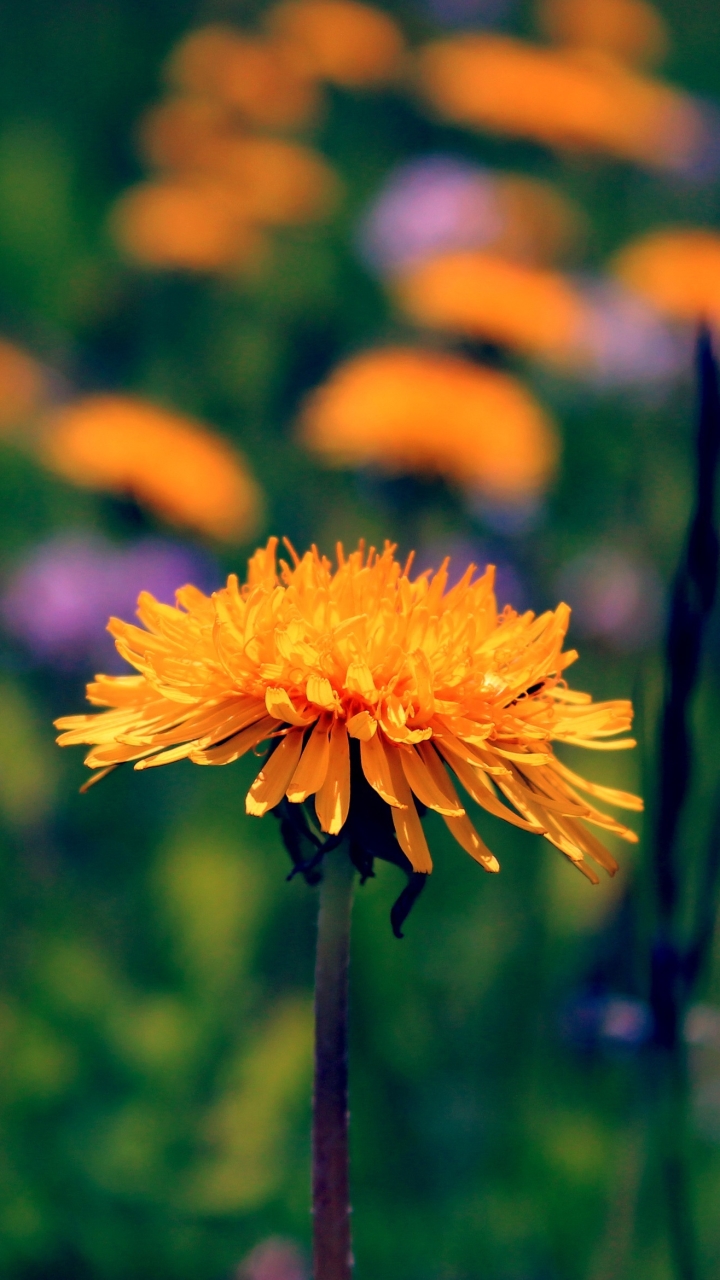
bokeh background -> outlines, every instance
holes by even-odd
[[[328,0],[265,6],[230,0],[25,0],[0,11],[0,1272],[10,1280],[301,1280],[307,1276],[312,973],[316,890],[292,880],[274,820],[245,818],[244,795],[254,766],[119,773],[81,797],[81,754],[54,747],[51,719],[81,709],[85,681],[97,670],[123,670],[103,629],[110,612],[129,618],[141,587],[168,601],[186,580],[211,590],[272,532],[300,548],[392,540],[418,567],[496,563],[500,603],[540,610],[564,598],[573,606],[574,683],[595,695],[635,698],[639,750],[593,758],[598,779],[646,794],[650,809],[638,847],[622,846],[618,877],[592,889],[554,849],[482,815],[479,827],[502,861],[502,875],[488,878],[427,818],[437,869],[397,942],[388,915],[403,879],[387,864],[357,893],[352,951],[353,1221],[359,1280],[659,1280],[674,1275],[661,1184],[648,1003],[648,953],[654,927],[651,835],[665,602],[691,506],[693,467],[693,330],[699,315],[720,319],[720,23],[712,0],[544,0],[407,0],[381,9]],[[690,1190],[702,1276],[720,1276],[720,963],[716,953],[688,1016]],[[695,772],[681,849],[689,885],[707,840],[717,757],[719,628],[713,627],[697,706]]]

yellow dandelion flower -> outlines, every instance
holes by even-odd
[[[246,812],[260,816],[286,801],[298,806],[313,795],[319,828],[331,837],[341,834],[351,811],[351,793],[375,795],[388,805],[399,845],[415,872],[430,873],[433,865],[415,801],[440,813],[459,844],[489,872],[499,865],[471,823],[456,783],[486,811],[553,842],[593,883],[598,879],[586,857],[613,874],[617,863],[586,823],[635,841],[634,833],[595,807],[585,795],[632,811],[642,808],[637,797],[585,781],[554,756],[554,742],[605,750],[633,746],[632,739],[615,737],[630,727],[632,711],[629,701],[593,703],[589,695],[568,689],[563,673],[577,655],[562,648],[570,614],[566,604],[539,616],[497,610],[491,567],[475,582],[472,564],[454,588],[447,590],[447,566],[412,578],[387,543],[382,554],[360,548],[346,557],[339,545],[336,570],[316,549],[277,566],[275,538],[251,558],[245,585],[234,576],[210,598],[188,585],[178,591],[176,608],[162,604],[145,592],[138,601],[141,627],[112,618],[109,627],[120,653],[138,673],[122,677],[99,676],[88,687],[88,700],[103,712],[59,719],[60,744],[91,744],[86,764],[101,775],[128,761],[141,770],[185,758],[202,765],[230,764],[267,739],[276,744],[247,793]]]

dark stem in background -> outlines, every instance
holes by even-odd
[[[695,505],[683,558],[676,575],[671,604],[667,643],[667,688],[661,729],[659,810],[656,843],[656,876],[661,929],[669,932],[674,924],[679,895],[676,841],[679,818],[688,787],[691,759],[688,717],[690,700],[697,684],[704,631],[715,600],[718,568],[718,538],[715,527],[715,494],[720,436],[720,403],[717,371],[709,331],[704,326],[698,338],[697,355],[699,390],[699,421],[697,439],[697,465]]]
[[[690,780],[691,764],[690,712],[692,699],[698,684],[704,636],[716,596],[718,569],[718,537],[715,526],[715,495],[720,443],[720,398],[717,369],[709,329],[703,325],[698,338],[699,419],[696,448],[697,465],[695,503],[683,557],[675,579],[670,609],[666,656],[666,687],[660,738],[658,815],[655,842],[655,875],[659,926],[651,957],[651,992],[657,1072],[659,1133],[667,1208],[667,1224],[676,1272],[684,1280],[697,1280],[696,1250],[686,1170],[686,1068],[681,1019],[712,937],[713,901],[718,879],[717,832],[713,832],[703,883],[706,900],[699,903],[689,946],[680,941],[681,885],[677,846],[679,823]]]
[[[350,1280],[352,1269],[349,1190],[348,1114],[348,992],[350,927],[354,869],[345,844],[324,858],[319,910],[315,978],[315,1067],[313,1109],[313,1280]]]

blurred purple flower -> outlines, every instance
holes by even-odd
[[[356,242],[361,256],[372,269],[382,274],[401,268],[416,259],[439,252],[483,246],[493,241],[502,229],[502,214],[496,193],[495,181],[491,173],[468,162],[447,155],[431,155],[399,166],[389,176],[359,225]]]
[[[656,639],[661,627],[663,596],[660,580],[651,565],[640,563],[611,548],[598,547],[571,560],[558,575],[555,593],[572,607],[572,629],[579,635],[603,640],[622,652],[645,647]]]
[[[580,288],[587,304],[588,320],[580,337],[581,348],[588,362],[588,378],[600,388],[655,384],[670,381],[690,369],[692,360],[692,339],[690,333],[668,324],[646,301],[612,280],[580,281]]]
[[[492,26],[505,20],[515,6],[513,0],[424,0],[423,9],[439,24],[447,27]]]
[[[720,111],[715,100],[693,95],[694,105],[699,114],[701,125],[698,144],[686,154],[680,157],[675,167],[676,173],[687,181],[703,185],[715,182],[720,174]]]
[[[466,504],[471,513],[491,532],[505,538],[514,538],[523,536],[542,524],[546,514],[546,508],[541,498],[535,495],[519,497],[514,501],[506,500],[502,501],[490,499],[487,495],[477,489],[466,492]]]
[[[217,577],[209,557],[192,548],[159,538],[147,538],[127,547],[117,546],[98,536],[76,534],[56,537],[36,548],[16,569],[0,597],[0,615],[6,630],[26,647],[36,662],[63,668],[81,667],[93,661],[115,671],[126,669],[105,629],[110,614],[132,619],[140,590],[146,589],[164,603],[173,603],[175,590],[189,581],[207,590],[217,585]]]
[[[601,1048],[631,1051],[639,1049],[650,1039],[652,1032],[652,1016],[647,1002],[634,998],[620,995],[587,993],[580,995],[568,1002],[561,1016],[561,1031],[564,1038],[578,1048],[587,1051]]]
[[[294,1242],[277,1237],[272,1237],[257,1245],[239,1267],[236,1274],[236,1280],[309,1280],[309,1275],[302,1252]]]

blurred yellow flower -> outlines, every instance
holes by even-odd
[[[507,374],[479,366],[457,356],[408,348],[392,348],[364,353],[335,369],[328,382],[310,395],[302,415],[303,442],[337,465],[372,463],[388,472],[436,472],[500,501],[521,501],[544,491],[554,471],[559,446],[551,421],[522,384]]]
[[[262,237],[247,215],[243,202],[229,184],[210,179],[190,176],[145,182],[129,189],[115,202],[110,215],[110,227],[114,240],[125,256],[147,268],[213,273],[230,271],[262,256],[264,245]]]
[[[7,340],[0,339],[0,432],[19,425],[36,414],[47,396],[46,378],[38,362],[31,355]]]
[[[671,228],[647,234],[627,245],[616,257],[613,264],[614,273],[627,285],[646,298],[664,314],[677,319],[695,321],[703,317],[716,322],[720,320],[720,236],[719,232],[698,228]]]
[[[259,817],[286,798],[297,805],[313,795],[320,829],[332,835],[343,830],[351,802],[351,774],[358,770],[390,808],[399,844],[417,872],[429,872],[433,865],[413,797],[441,814],[457,841],[488,871],[499,866],[471,823],[447,768],[484,810],[549,839],[594,883],[598,879],[586,856],[613,874],[617,864],[585,822],[635,841],[635,834],[581,797],[580,792],[635,811],[642,806],[636,797],[584,781],[554,756],[553,742],[607,749],[631,746],[633,740],[614,737],[629,728],[633,708],[626,700],[593,704],[589,696],[569,690],[562,674],[577,654],[562,651],[570,610],[564,605],[538,616],[497,610],[491,567],[474,583],[474,566],[447,592],[447,563],[433,576],[429,570],[412,580],[387,543],[382,555],[361,548],[346,558],[339,545],[337,570],[314,549],[277,570],[275,538],[251,558],[245,586],[231,575],[225,588],[208,597],[189,585],[177,591],[177,608],[161,604],[144,592],[139,600],[140,627],[114,619],[109,624],[119,652],[140,674],[120,677],[99,676],[88,688],[89,701],[104,712],[60,719],[61,745],[91,744],[86,763],[101,775],[128,761],[140,770],[188,757],[197,764],[230,764],[267,738],[276,744],[246,795],[246,811]]]
[[[352,0],[286,0],[269,11],[268,17],[270,30],[274,36],[298,52],[308,73],[341,86],[352,87],[376,86],[396,79],[402,66],[405,49],[403,37],[399,27],[387,13],[375,7]]]
[[[419,325],[497,342],[536,355],[563,362],[574,352],[585,316],[585,305],[578,291],[559,273],[507,260],[493,253],[469,250],[439,255],[413,265],[397,275],[391,287],[396,301],[403,312]]]
[[[316,81],[302,69],[302,59],[287,44],[241,33],[229,27],[209,26],[190,32],[175,48],[168,63],[167,73],[170,83],[182,92],[215,99],[231,108],[252,125],[263,128],[280,129],[306,126],[317,116],[320,100]]]
[[[631,64],[654,64],[662,60],[669,48],[669,36],[665,22],[657,10],[646,0],[541,0],[538,11],[539,26],[551,40],[564,45],[601,50]]]
[[[246,537],[256,526],[260,505],[259,489],[236,450],[201,424],[137,397],[110,394],[89,396],[66,405],[48,420],[43,445],[43,458],[49,466],[75,484],[131,497],[172,523],[187,526],[218,539],[233,541]]]
[[[686,169],[699,159],[706,144],[705,124],[698,108],[689,97],[660,82],[644,77],[595,50],[550,50],[504,36],[486,35],[461,35],[433,42],[419,52],[418,69],[420,88],[440,117],[473,127],[534,139],[554,147],[599,151],[659,168]]]

